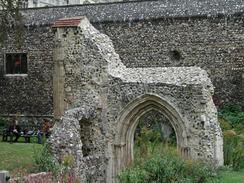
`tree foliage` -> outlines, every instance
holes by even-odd
[[[22,6],[22,1],[24,0],[0,0],[0,10],[1,8],[0,17],[0,44],[4,43],[5,40],[8,39],[9,34],[10,32],[12,33],[13,32],[15,36],[16,45],[19,46],[20,46],[19,42],[20,43],[22,36],[24,24],[23,23],[23,18],[21,14],[20,10]]]

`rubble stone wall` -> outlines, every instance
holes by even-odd
[[[215,89],[214,102],[218,107],[226,103],[238,103],[243,106],[243,90],[244,86],[243,71],[243,49],[244,45],[243,30],[243,4],[241,0],[232,1],[214,0],[209,4],[207,0],[199,2],[200,1],[176,1],[154,1],[132,2],[114,3],[91,5],[79,5],[63,7],[42,8],[23,10],[24,20],[26,27],[26,35],[21,43],[21,48],[17,49],[13,34],[10,33],[7,41],[0,50],[0,115],[4,117],[9,114],[12,116],[17,113],[32,115],[36,116],[41,115],[52,115],[54,106],[53,103],[53,81],[52,77],[54,68],[53,57],[54,43],[54,34],[51,28],[52,23],[59,18],[66,17],[86,15],[96,28],[109,36],[112,40],[116,51],[125,65],[132,68],[139,67],[145,67],[198,66],[206,70],[214,84]],[[27,53],[28,65],[28,76],[24,77],[4,77],[4,59],[5,53],[14,53]],[[68,96],[67,101],[71,98],[73,96]]]
[[[119,54],[122,61],[127,67],[164,67],[197,66],[202,68],[207,71],[214,85],[215,89],[214,101],[217,106],[229,103],[238,103],[243,106],[244,94],[243,96],[244,87],[243,83],[244,59],[244,37],[243,18],[231,19],[223,17],[214,19],[210,18],[194,19],[195,18],[169,19],[163,19],[122,23],[106,23],[94,26],[110,37],[115,47],[116,52]]]
[[[223,165],[222,133],[217,120],[217,111],[212,100],[213,86],[206,72],[198,67],[183,67],[129,68],[124,65],[115,51],[112,43],[108,36],[102,34],[92,26],[86,18],[80,18],[80,24],[76,27],[66,27],[60,26],[55,27],[55,50],[61,50],[63,57],[55,56],[54,62],[63,63],[65,73],[62,86],[64,91],[63,97],[54,97],[65,105],[65,111],[60,120],[56,125],[50,138],[51,148],[59,162],[67,155],[73,155],[75,159],[74,171],[83,182],[89,177],[92,182],[116,182],[116,176],[120,170],[133,162],[133,147],[135,129],[141,116],[150,111],[155,110],[165,115],[175,129],[178,149],[184,156],[188,156],[194,159],[202,159],[219,165]],[[67,23],[69,19],[63,19],[59,25],[63,25],[63,21]],[[74,23],[74,18],[69,20]]]
[[[32,27],[27,30],[24,36],[20,43],[21,47],[18,47],[15,39],[14,38],[13,33],[9,32],[9,38],[0,49],[0,69],[2,72],[0,75],[0,116],[5,117],[7,116],[15,118],[15,115],[19,113],[27,118],[29,116],[31,121],[32,116],[40,118],[42,115],[44,119],[46,116],[51,117],[53,112],[53,43],[53,35],[52,31],[50,27],[42,27],[36,28]],[[6,76],[4,72],[5,62],[5,53],[27,53],[27,70],[28,70],[26,75],[10,75]]]

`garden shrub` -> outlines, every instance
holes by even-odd
[[[156,145],[162,142],[161,136],[159,132],[157,131],[151,130],[146,128],[142,128],[140,134],[137,136],[136,145],[139,149],[139,150],[140,151],[136,150],[137,151],[140,153],[139,156],[145,156],[150,154],[154,152]]]
[[[216,182],[216,173],[215,169],[203,163],[198,162],[189,160],[185,160],[179,156],[176,147],[159,139],[160,135],[157,131],[150,129],[143,128],[140,136],[136,139],[134,155],[135,155],[134,165],[131,167],[126,169],[119,173],[118,178],[119,183],[177,183],[197,183],[212,182]]]
[[[38,150],[34,149],[34,157],[33,155],[34,161],[37,166],[38,171],[43,172],[47,172],[58,173],[59,169],[60,171],[60,167],[59,165],[55,160],[50,151],[48,144],[46,144],[42,145],[44,146],[41,151],[36,151]]]
[[[209,182],[215,183],[213,182],[218,182],[217,178],[216,180],[217,175],[217,171],[214,165],[204,163],[199,161],[187,160],[186,162],[185,160],[184,175],[187,175],[188,179],[188,181],[195,183],[204,183],[206,182],[211,183]]]
[[[227,130],[231,130],[232,128],[231,124],[224,118],[220,117],[218,119],[220,126],[223,131]]]
[[[223,131],[224,143],[224,164],[232,167],[234,170],[238,170],[244,168],[244,112],[241,111],[241,107],[240,106],[231,104],[232,105],[227,105],[221,109],[219,111],[219,119],[220,125]]]
[[[124,183],[148,183],[148,176],[147,172],[143,169],[140,168],[140,167],[136,167],[131,169],[126,169],[122,171],[118,177],[119,182]]]
[[[216,178],[216,170],[205,164],[200,162],[192,161],[190,163],[178,156],[165,153],[159,155],[155,155],[146,159],[145,157],[143,164],[130,168],[126,169],[118,175],[118,179],[120,183],[132,183],[136,182],[141,183],[147,182],[148,183],[170,183],[174,182],[181,183],[196,183],[215,182],[219,182]]]
[[[234,127],[239,124],[244,124],[244,112],[241,111],[241,107],[238,105],[233,104],[229,104],[223,107],[223,108],[219,110],[219,117],[223,118],[229,122],[232,127]]]

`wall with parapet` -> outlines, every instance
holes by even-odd
[[[229,102],[243,104],[243,58],[244,38],[243,17],[244,5],[242,0],[215,0],[210,2],[206,0],[200,2],[192,0],[178,0],[168,1],[165,0],[161,1],[152,1],[132,2],[112,3],[88,5],[78,5],[63,7],[43,8],[23,10],[24,19],[26,26],[27,35],[21,49],[16,49],[15,42],[11,34],[4,47],[0,48],[0,70],[4,69],[4,53],[9,52],[27,52],[28,62],[28,77],[6,77],[4,76],[0,78],[0,115],[23,113],[27,113],[31,115],[53,115],[53,81],[52,77],[54,68],[53,57],[53,39],[54,35],[50,26],[59,18],[86,15],[96,28],[108,35],[112,39],[116,52],[119,53],[122,62],[128,67],[147,67],[170,66],[199,66],[207,71],[215,86],[215,103],[218,105]],[[175,51],[179,52],[180,56],[178,60],[173,56]]]
[[[124,65],[115,51],[112,42],[109,37],[99,32],[84,18],[61,19],[55,23],[55,55],[61,51],[63,56],[55,56],[55,63],[63,63],[64,77],[58,85],[63,86],[64,94],[55,98],[65,104],[65,111],[60,120],[54,127],[50,139],[51,148],[56,158],[61,162],[66,155],[73,155],[75,160],[73,171],[84,183],[88,177],[91,182],[98,183],[115,183],[118,173],[133,162],[133,149],[135,129],[138,123],[138,119],[148,112],[154,110],[158,111],[166,117],[175,130],[177,138],[177,147],[183,156],[211,162],[219,167],[223,164],[222,133],[217,118],[217,111],[212,100],[213,86],[206,72],[198,67],[171,67],[129,68]],[[58,70],[63,68],[54,67]]]
[[[215,87],[215,94],[214,98],[216,105],[220,105],[224,103],[239,103],[243,106],[243,84],[244,56],[243,52],[244,48],[244,30],[242,17],[229,19],[223,18],[212,19],[202,18],[163,19],[140,21],[128,23],[107,23],[96,25],[98,29],[109,36],[113,42],[116,52],[119,54],[122,61],[127,67],[158,67],[163,66],[167,67],[192,66],[198,66],[207,71]],[[175,51],[179,53],[178,57],[173,55]]]

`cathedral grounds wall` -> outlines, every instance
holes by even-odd
[[[53,44],[52,40],[53,38],[53,34],[50,28],[46,27],[40,28],[33,28],[28,30],[26,35],[21,43],[21,47],[19,50],[16,46],[16,41],[12,38],[6,42],[4,47],[0,49],[0,67],[4,70],[5,58],[5,53],[27,53],[28,71],[27,75],[18,75],[6,76],[1,74],[0,79],[0,117],[14,116],[18,113],[23,114],[30,117],[34,116],[39,117],[38,121],[41,121],[41,116],[46,117],[52,116],[53,110],[53,90],[52,83],[53,69],[52,52]]]
[[[242,18],[238,19],[227,19],[223,17],[216,19],[199,18],[195,19],[194,18],[174,19],[161,19],[145,21],[140,21],[128,23],[105,23],[97,26],[98,29],[109,36],[113,42],[116,52],[119,54],[122,61],[127,67],[158,67],[163,66],[168,67],[173,66],[177,67],[182,66],[198,66],[207,71],[215,87],[215,94],[214,98],[216,106],[225,103],[243,103],[243,82],[244,56],[243,52],[244,48],[244,29],[242,24]],[[174,53],[179,55],[173,56]]]
[[[161,1],[117,3],[64,7],[44,8],[23,10],[23,14],[25,18],[27,33],[26,37],[21,49],[17,49],[11,35],[10,39],[0,51],[0,70],[4,69],[4,53],[13,52],[26,52],[28,57],[28,76],[24,77],[10,77],[0,76],[0,112],[1,116],[12,114],[13,115],[18,112],[36,116],[49,115],[53,115],[53,98],[52,77],[54,68],[53,59],[53,40],[54,34],[51,28],[52,23],[59,18],[70,16],[86,15],[96,28],[100,31],[108,35],[112,39],[116,52],[119,54],[122,61],[127,67],[147,67],[170,66],[199,66],[207,71],[215,87],[215,104],[220,105],[227,102],[243,104],[243,69],[244,65],[243,60],[244,56],[243,51],[244,46],[243,25],[243,4],[241,0],[233,1],[225,1],[219,0],[211,1],[211,6],[206,1],[187,3],[187,1],[179,2],[176,0],[171,2]],[[220,16],[216,16],[221,13],[225,13]]]
[[[177,148],[182,155],[195,159],[199,159],[211,162],[218,166],[223,164],[222,139],[222,133],[217,120],[217,111],[212,100],[213,86],[206,72],[198,67],[174,67],[142,68],[129,68],[124,65],[115,51],[112,43],[108,36],[99,32],[84,17],[58,20],[55,24],[55,48],[54,53],[55,71],[54,80],[60,81],[54,83],[54,88],[62,89],[64,93],[54,92],[55,98],[61,104],[57,108],[66,107],[60,120],[55,126],[49,140],[52,151],[58,160],[62,161],[65,156],[72,155],[75,159],[72,172],[83,182],[89,177],[91,182],[98,183],[102,182],[115,183],[118,172],[125,167],[129,166],[133,161],[133,154],[134,134],[139,118],[148,112],[154,110],[158,111],[169,120],[175,131],[177,138]],[[77,20],[81,22],[76,26],[63,26],[65,22],[71,24]],[[62,70],[67,71],[61,76]]]

